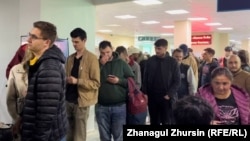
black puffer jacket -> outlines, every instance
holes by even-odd
[[[58,141],[66,136],[66,132],[68,124],[67,121],[65,101],[65,70],[63,65],[65,62],[65,58],[63,54],[60,49],[54,46],[46,50],[43,54],[34,65],[30,66],[29,71],[29,81],[28,90],[22,115],[22,141]]]

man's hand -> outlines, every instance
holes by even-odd
[[[119,82],[119,78],[113,75],[111,76],[113,77],[108,76],[107,80],[109,83],[116,84]]]
[[[21,118],[19,117],[16,121],[14,125],[12,127],[12,132],[14,136],[18,136],[16,135],[20,134],[21,126]]]
[[[68,84],[77,84],[78,83],[78,79],[72,76],[66,78],[68,79],[66,80]]]
[[[104,65],[109,61],[109,57],[105,55],[106,56],[102,56],[100,60],[100,62],[103,66]]]
[[[165,94],[164,99],[169,100],[170,98],[167,94],[166,96]]]

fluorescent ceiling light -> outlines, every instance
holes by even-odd
[[[111,25],[105,25],[108,26],[113,27],[117,27],[121,25],[113,24],[109,24]]]
[[[136,16],[128,15],[122,15],[118,16],[115,16],[115,18],[124,19],[129,19],[136,18]]]
[[[207,18],[201,17],[198,17],[194,18],[188,18],[188,20],[193,21],[202,21],[207,20]]]
[[[98,30],[99,32],[108,33],[112,32],[113,31],[106,29],[102,29],[104,30]]]
[[[165,26],[161,26],[164,28],[168,28],[166,29],[173,28],[174,28],[174,25],[169,25]]]
[[[233,28],[231,27],[223,27],[219,28],[216,29],[220,30],[233,30]]]
[[[133,2],[140,5],[146,6],[151,5],[162,4],[162,2],[158,0],[134,0]]]
[[[219,26],[223,24],[219,23],[205,23],[205,25],[210,26]]]
[[[190,13],[188,11],[184,10],[168,10],[170,11],[165,11],[166,13],[171,14],[183,14]]]
[[[156,21],[145,21],[141,23],[145,24],[158,24],[160,22]]]
[[[173,33],[163,33],[160,35],[165,36],[173,36]]]

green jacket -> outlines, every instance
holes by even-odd
[[[127,96],[128,95],[127,80],[128,77],[134,77],[134,73],[132,71],[130,67],[126,62],[119,58],[117,53],[113,53],[113,59],[105,64],[106,65],[101,65],[100,63],[101,75],[101,85],[99,89],[98,103],[105,106],[116,105],[122,104],[126,102]],[[108,75],[114,75],[118,77],[120,79],[119,80],[118,84],[112,84],[107,81]]]

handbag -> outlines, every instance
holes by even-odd
[[[147,96],[142,92],[140,90],[136,85],[134,79],[131,77],[130,77],[126,80],[128,80],[128,87],[129,91],[128,96],[128,113],[133,114],[138,114],[144,112],[148,111],[147,110],[147,106],[148,102]]]

